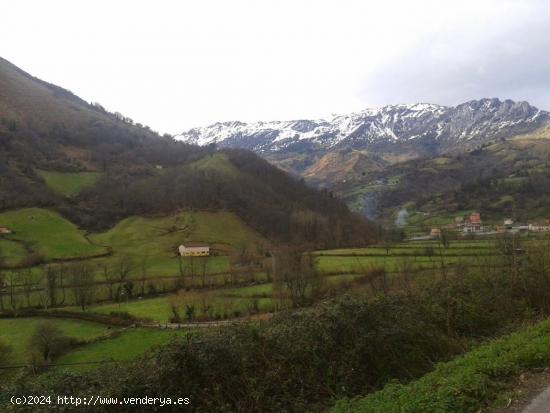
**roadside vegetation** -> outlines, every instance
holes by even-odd
[[[528,327],[506,337],[481,345],[465,355],[448,362],[438,364],[433,371],[419,379],[408,384],[390,383],[381,390],[362,398],[339,401],[330,412],[337,413],[376,413],[380,412],[395,413],[454,412],[474,413],[498,400],[506,390],[510,380],[526,370],[550,367],[550,319],[531,327]]]

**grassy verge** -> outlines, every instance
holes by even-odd
[[[434,371],[417,380],[405,385],[391,382],[381,390],[365,397],[339,401],[333,409],[331,413],[370,412],[405,412],[409,413],[422,412],[476,412],[489,402],[496,399],[505,386],[507,381],[525,369],[550,365],[550,319],[531,327],[526,328],[514,334],[482,345],[470,352],[449,362],[438,364]]]

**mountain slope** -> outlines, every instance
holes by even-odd
[[[381,172],[390,164],[377,156],[364,151],[359,151],[353,150],[351,151],[331,151],[324,155],[317,161],[306,169],[302,174],[305,179],[320,186],[327,182],[338,182],[365,175],[366,171],[375,172]]]
[[[215,143],[222,147],[244,147],[253,150],[281,168],[304,178],[311,184],[326,188],[345,200],[351,207],[374,218],[384,211],[411,201],[423,203],[444,193],[449,193],[480,179],[504,179],[512,175],[535,167],[544,168],[547,160],[546,139],[550,125],[550,113],[536,108],[525,102],[494,99],[468,101],[453,108],[430,104],[392,105],[348,115],[335,116],[327,120],[305,120],[286,122],[261,122],[250,124],[236,122],[215,124],[207,127],[193,129],[179,136],[181,140],[202,144]],[[465,205],[464,198],[450,202],[446,205]]]
[[[550,126],[544,126],[530,134],[522,135],[506,140],[487,143],[476,149],[464,153],[410,160],[402,163],[392,165],[383,171],[370,173],[333,185],[332,190],[354,207],[374,216],[388,217],[397,209],[405,205],[434,215],[469,210],[478,210],[488,217],[499,219],[507,216],[524,221],[532,219],[548,219],[550,215],[550,203],[547,195],[550,190]]]
[[[79,124],[95,120],[107,120],[107,117],[102,115],[86,102],[65,89],[43,81],[30,75],[4,59],[0,58],[0,118],[7,120],[16,124],[32,123],[34,129],[46,131],[55,123],[62,123],[68,126],[75,126]]]
[[[185,209],[226,210],[237,214],[244,222],[272,240],[321,246],[325,241],[329,244],[362,244],[372,236],[371,225],[360,217],[350,213],[344,204],[327,193],[319,192],[292,178],[252,153],[238,150],[217,151],[211,146],[203,147],[175,141],[169,136],[163,137],[119,114],[108,112],[99,105],[91,105],[66,90],[33,77],[5,60],[0,60],[0,210],[28,207],[44,207],[57,210],[66,218],[86,229],[104,229],[129,216],[169,214]],[[65,191],[68,179],[79,179],[97,171],[89,184],[69,181],[79,190]],[[51,176],[64,182],[63,190],[55,190]]]

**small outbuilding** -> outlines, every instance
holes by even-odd
[[[179,246],[178,249],[179,255],[184,257],[189,256],[210,256],[210,248],[208,244],[202,243],[187,243]]]
[[[0,227],[0,234],[10,234],[12,232],[9,228],[5,227]]]

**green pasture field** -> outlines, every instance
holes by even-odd
[[[390,245],[388,249],[384,246],[374,246],[366,248],[359,248],[324,250],[315,252],[318,269],[323,272],[328,273],[360,272],[373,267],[383,267],[389,272],[396,272],[404,265],[411,266],[416,269],[427,269],[440,266],[442,258],[445,265],[452,265],[463,261],[473,266],[479,261],[485,260],[495,256],[495,240],[452,240],[448,248],[443,247],[438,241],[427,241],[415,241]]]
[[[228,158],[226,154],[220,153],[216,153],[209,156],[204,157],[190,165],[191,168],[195,168],[199,170],[214,170],[222,173],[229,176],[234,176],[240,173],[239,169],[234,166]]]
[[[112,361],[122,362],[131,360],[143,355],[148,351],[155,347],[166,343],[176,336],[185,333],[181,330],[165,330],[141,328],[122,331],[120,334],[113,337],[97,341],[76,349],[57,359],[54,363],[60,365],[55,369],[83,370],[97,368],[98,364],[97,362]],[[75,364],[70,366],[62,365],[64,364]],[[90,363],[88,364],[76,364],[77,363]]]
[[[87,261],[95,268],[96,274],[96,280],[101,281],[104,279],[101,267],[104,265],[112,271],[116,271],[116,265],[122,260],[127,261],[130,266],[130,278],[135,279],[147,278],[150,279],[164,277],[174,277],[180,275],[180,261],[176,254],[168,251],[164,254],[152,251],[147,255],[140,255],[135,253],[127,254],[119,254],[115,252],[112,255]],[[200,259],[206,261],[206,274],[210,276],[217,274],[225,273],[229,271],[229,256],[210,256],[208,257],[194,257],[195,275],[200,274]],[[181,264],[183,269],[184,275],[188,275],[188,269],[192,258],[186,257],[182,257]],[[143,270],[143,264],[145,267],[145,273]]]
[[[321,256],[316,259],[318,268],[323,273],[335,273],[358,272],[366,270],[373,267],[383,267],[389,272],[397,272],[401,266],[406,264],[414,269],[425,269],[440,265],[441,261],[440,256],[427,257],[429,256],[403,257],[381,256],[370,257],[368,256]],[[461,261],[461,257],[451,256],[444,256],[443,261],[445,265],[450,265],[455,264]]]
[[[204,319],[220,319],[231,318],[245,315],[253,311],[257,311],[261,313],[272,312],[288,307],[290,303],[286,300],[274,296],[273,283],[263,283],[250,286],[188,291],[182,291],[177,294],[169,294],[153,298],[135,299],[118,303],[110,303],[93,305],[87,311],[103,314],[108,314],[112,312],[126,312],[139,319],[165,323],[171,318],[172,314],[170,303],[175,302],[180,310],[180,316],[185,319],[185,305],[194,306],[196,321]],[[350,283],[360,275],[354,274],[340,274],[325,277],[326,282],[330,284],[337,284]],[[68,310],[79,311],[76,307],[69,307]]]
[[[22,243],[11,240],[4,236],[0,236],[0,256],[3,261],[3,265],[12,266],[20,264],[23,259],[29,254]]]
[[[446,248],[441,245],[437,242],[411,242],[404,244],[398,244],[392,245],[388,248],[381,246],[377,246],[365,248],[337,249],[316,251],[314,255],[323,256],[404,256],[421,256],[426,255],[427,249],[431,248],[433,253],[437,255],[441,254],[447,256],[466,256],[492,254],[495,243],[492,241],[469,242],[465,241],[451,241],[450,247]]]
[[[213,253],[207,260],[207,273],[216,273],[227,272],[229,267],[227,255],[235,246],[248,245],[252,247],[258,243],[268,245],[267,241],[246,225],[232,213],[224,212],[183,212],[172,216],[152,218],[136,217],[126,218],[109,231],[89,236],[93,243],[111,248],[114,256],[102,260],[108,263],[114,262],[121,257],[129,257],[133,262],[135,267],[131,274],[135,276],[142,276],[141,264],[145,261],[149,275],[179,275],[179,262],[177,254],[177,247],[186,242],[204,242],[210,244]],[[184,267],[191,258],[182,259]]]
[[[110,246],[116,251],[122,253],[146,254],[152,252],[170,253],[175,256],[175,250],[180,243],[195,241],[205,242],[213,245],[215,249],[223,250],[231,246],[237,246],[242,243],[265,242],[260,235],[248,227],[233,214],[228,212],[183,212],[178,214],[167,217],[148,218],[142,217],[131,217],[123,220],[110,230],[100,234],[95,234],[90,237],[95,243]]]
[[[86,239],[84,231],[79,230],[75,225],[65,219],[55,212],[38,208],[27,208],[0,213],[0,226],[7,227],[14,232],[2,238],[21,241],[30,250],[43,256],[45,260],[61,259],[82,258],[103,254],[107,252],[105,248],[92,244]],[[17,250],[14,257],[21,254],[21,250]]]
[[[61,260],[75,258],[83,258],[112,251],[108,256],[86,259],[82,261],[91,265],[97,282],[104,282],[103,271],[105,265],[112,274],[122,259],[131,267],[129,278],[135,280],[136,295],[143,295],[145,288],[160,291],[171,289],[182,268],[186,279],[186,287],[203,285],[201,262],[205,262],[206,284],[224,285],[229,269],[229,253],[235,248],[245,244],[254,249],[257,244],[269,245],[267,241],[232,214],[225,212],[185,212],[168,217],[147,218],[134,217],[123,220],[111,230],[101,233],[89,235],[90,242],[83,232],[54,212],[36,208],[32,208],[0,213],[0,225],[12,229],[15,233],[0,237],[0,253],[5,265],[18,265],[30,250],[41,254],[48,260]],[[185,257],[180,260],[177,254],[177,246],[187,241],[200,241],[209,243],[213,249],[210,257]],[[33,282],[43,281],[36,288],[45,287],[41,266],[32,267]],[[108,289],[106,285],[99,285],[95,292],[96,300],[108,299]],[[30,305],[39,305],[39,291],[35,288],[31,293]],[[73,292],[67,287],[65,297],[65,305],[74,304]],[[193,282],[190,276],[191,262],[195,266]],[[18,306],[28,301],[20,296]],[[256,274],[258,280],[264,279],[266,275]],[[16,272],[15,277],[23,276]],[[144,278],[148,281],[137,281]]]
[[[69,197],[76,195],[84,189],[95,185],[98,180],[103,177],[104,174],[100,172],[76,172],[72,173],[66,172],[56,172],[39,170],[38,173],[44,180],[48,186],[56,192],[64,196]]]
[[[248,297],[224,296],[222,289],[213,291],[189,291],[152,298],[116,303],[100,304],[92,306],[88,311],[103,314],[120,311],[128,313],[135,317],[143,320],[164,323],[168,322],[172,315],[170,304],[173,299],[177,302],[181,318],[185,319],[185,305],[194,306],[195,310],[193,321],[198,321],[206,319],[222,319],[236,317],[244,315],[256,305],[259,312],[270,312],[275,310],[275,304],[271,297],[260,298]],[[75,307],[70,310],[77,310]],[[255,305],[253,300],[257,300]]]
[[[36,327],[42,323],[50,323],[58,327],[66,336],[82,340],[89,340],[104,335],[109,331],[107,326],[87,321],[52,318],[0,318],[0,340],[5,344],[9,345],[12,349],[10,360],[10,365],[22,364],[26,364],[28,360],[28,343]]]

